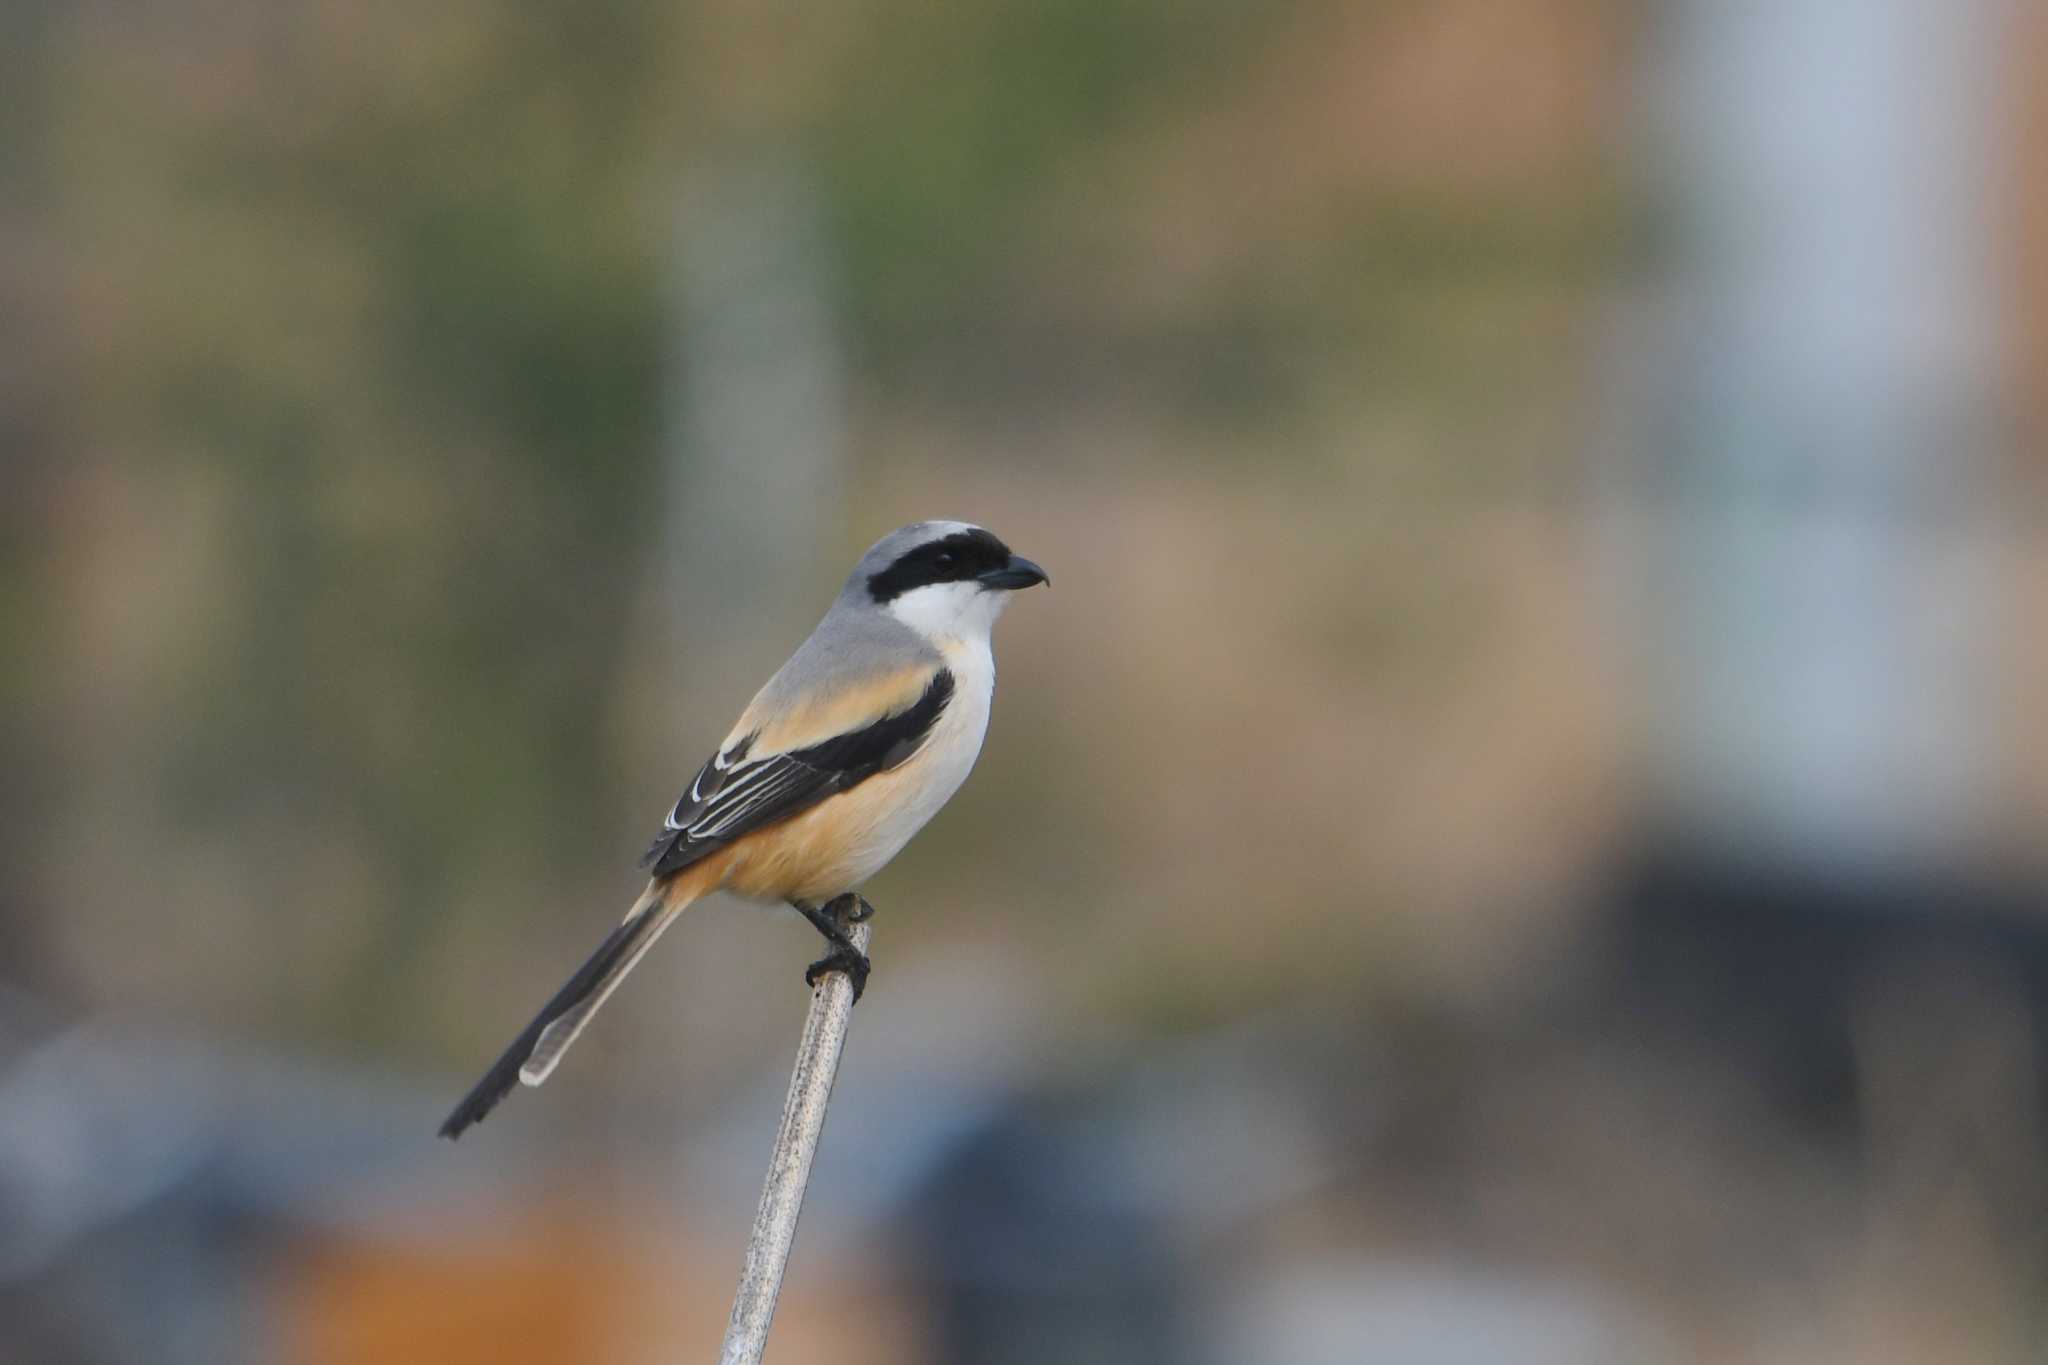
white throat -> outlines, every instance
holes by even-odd
[[[936,646],[949,641],[986,646],[995,621],[1007,605],[1012,593],[971,582],[948,582],[921,586],[901,593],[886,604],[886,610]]]

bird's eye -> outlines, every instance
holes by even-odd
[[[939,554],[936,559],[936,565],[941,568],[952,568],[956,562],[956,557],[950,550]]]

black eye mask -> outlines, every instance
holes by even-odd
[[[971,529],[920,545],[904,553],[886,569],[868,577],[869,593],[877,603],[886,603],[912,589],[933,584],[974,581],[983,574],[1002,569],[1011,561],[1010,549],[999,539],[985,530]]]

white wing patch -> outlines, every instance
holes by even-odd
[[[761,759],[750,765],[739,766],[751,742],[749,738],[719,753],[697,774],[687,792],[664,817],[665,830],[697,834],[705,816],[742,792],[755,788],[773,772],[778,756]],[[686,809],[695,817],[687,824],[682,820]],[[734,774],[729,780],[721,780],[728,771]],[[707,800],[713,803],[708,807],[704,805]]]
[[[682,828],[687,837],[698,840],[714,839],[733,831],[757,811],[777,801],[829,781],[829,775],[788,756],[776,756],[739,771],[738,775],[699,807],[692,822]]]

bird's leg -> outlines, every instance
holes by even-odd
[[[837,947],[850,949],[852,945],[843,924],[857,923],[862,918],[847,913],[851,902],[859,899],[848,894],[834,899],[822,907],[806,901],[791,900],[790,904],[830,943]]]
[[[844,971],[854,987],[854,1000],[856,1004],[864,991],[871,967],[870,959],[855,947],[843,925],[862,922],[873,914],[873,907],[853,893],[846,893],[820,908],[807,902],[791,901],[792,906],[810,922],[833,947],[828,954],[808,967],[805,976],[807,984],[815,986],[820,976],[831,971]]]

